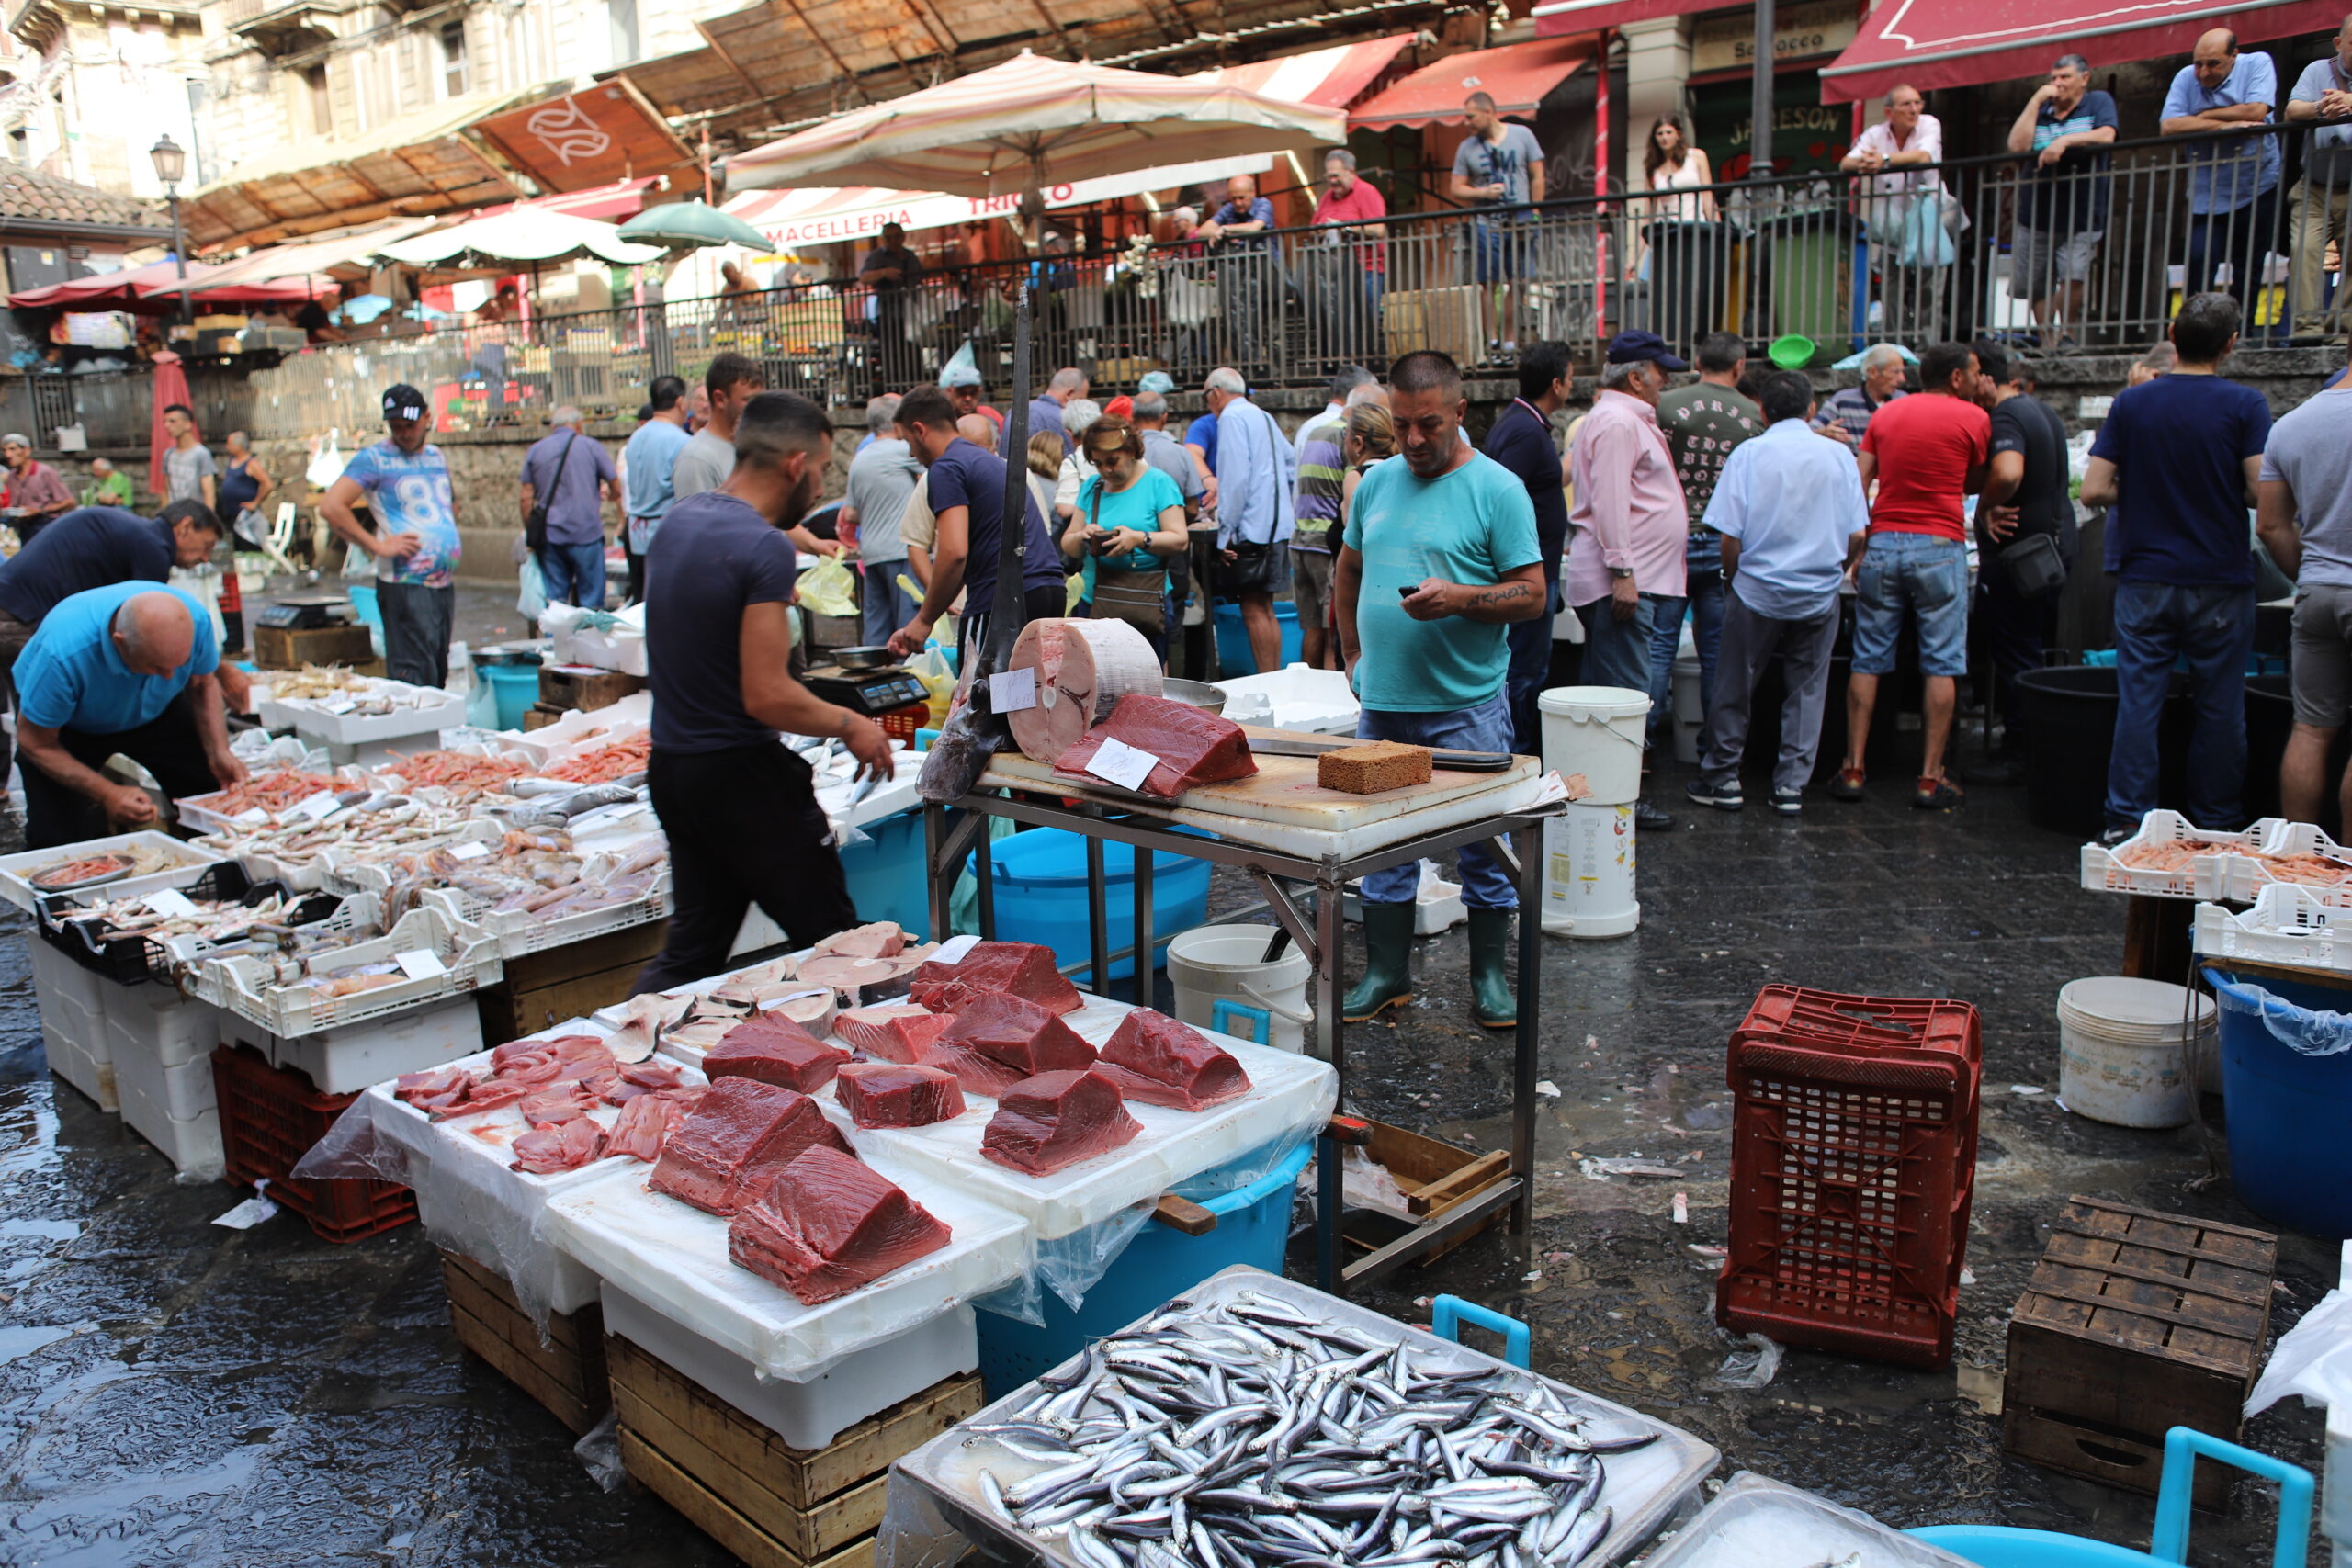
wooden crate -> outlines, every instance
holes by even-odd
[[[526,732],[552,726],[567,716],[567,710],[560,706],[543,704],[535,704],[524,713],[522,728]]]
[[[2265,1233],[2076,1196],[2069,1201],[2010,1323],[2004,1394],[2004,1451],[2063,1471],[2148,1493],[2158,1490],[2165,1430],[2179,1424],[2230,1440],[2240,1433],[2242,1403],[2258,1371],[2271,1303],[2277,1239]],[[2211,1509],[2225,1504],[2229,1482],[2225,1466],[2199,1466],[2195,1502]]]
[[[1396,355],[1432,349],[1452,355],[1459,365],[1473,365],[1480,361],[1483,333],[1478,286],[1464,285],[1416,290],[1401,290],[1389,293],[1383,298],[1383,321],[1389,352]]]
[[[1385,1123],[1367,1120],[1371,1134],[1364,1153],[1386,1169],[1405,1193],[1408,1209],[1419,1220],[1433,1218],[1510,1175],[1510,1156],[1505,1153],[1478,1154]],[[1494,1215],[1414,1260],[1416,1267],[1425,1267],[1503,1221],[1508,1212],[1499,1210]],[[1392,1239],[1399,1225],[1368,1224],[1345,1232],[1348,1242],[1361,1251],[1372,1251]],[[1381,1218],[1364,1214],[1366,1221]]]
[[[822,1450],[793,1450],[769,1430],[631,1342],[614,1335],[605,1341],[620,1446],[627,1471],[752,1568],[869,1568],[875,1530],[882,1519],[889,1463],[977,1412],[984,1402],[977,1375],[952,1377],[848,1429]]]
[[[611,1404],[606,1370],[606,1343],[599,1306],[591,1304],[571,1314],[550,1314],[545,1344],[531,1318],[522,1310],[506,1281],[470,1258],[445,1249],[441,1253],[453,1328],[461,1345],[518,1385],[576,1434],[584,1434],[601,1421]]]
[[[382,673],[368,626],[356,625],[296,630],[255,625],[250,633],[255,665],[262,670],[294,671],[309,665],[342,665],[363,673]]]
[[[665,945],[667,922],[663,920],[633,927],[586,941],[504,961],[502,984],[477,992],[477,1004],[485,1040],[502,1043],[626,999],[639,971]]]
[[[540,666],[538,672],[539,704],[562,710],[594,711],[610,705],[644,688],[643,678],[617,671],[591,669],[583,666]]]

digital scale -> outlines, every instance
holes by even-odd
[[[928,701],[928,694],[922,682],[901,666],[858,671],[845,671],[835,665],[810,667],[803,682],[819,697],[869,717],[877,717],[894,709]]]
[[[322,594],[290,597],[275,602],[259,611],[257,626],[288,631],[319,629],[351,624],[356,616],[349,600],[338,595]]]

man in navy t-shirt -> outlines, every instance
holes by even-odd
[[[938,386],[922,385],[910,389],[900,400],[897,417],[914,454],[927,468],[927,494],[937,525],[930,580],[921,610],[888,643],[893,651],[909,657],[921,651],[935,625],[963,591],[966,602],[958,634],[959,647],[976,655],[984,649],[995,603],[1007,472],[1005,459],[978,447],[957,434],[954,404]],[[1063,564],[1029,488],[1025,484],[1021,587],[1027,620],[1062,615],[1067,601]],[[960,661],[967,679],[978,663],[976,656]]]
[[[2217,368],[2239,339],[2240,308],[2226,293],[2202,293],[2186,301],[2170,330],[2178,362],[2171,372],[2118,395],[2094,443],[2080,494],[2086,505],[2109,507],[2105,563],[2116,581],[2113,613],[2120,701],[2109,775],[2104,840],[2116,843],[2137,830],[2143,814],[2156,805],[2159,717],[2177,658],[2187,657],[2195,695],[2195,727],[2188,764],[2188,816],[2200,828],[2227,830],[2244,825],[2240,801],[2245,755],[2244,679],[2254,639],[2255,582],[2247,514],[2256,503],[2261,459],[2272,420],[2262,394],[2219,377]]]
[[[169,502],[153,519],[115,506],[86,506],[67,513],[42,527],[0,570],[0,694],[4,694],[16,659],[51,609],[66,598],[90,589],[137,580],[164,583],[174,567],[194,567],[209,558],[224,532],[217,515],[199,501]],[[242,707],[242,685],[232,694]]]
[[[782,528],[804,515],[815,499],[832,449],[832,426],[821,408],[795,393],[757,393],[737,417],[732,472],[718,488],[673,503],[647,549],[646,636],[653,700],[648,784],[671,852],[673,906],[664,949],[638,977],[637,991],[657,990],[720,972],[748,908],[754,900],[799,948],[858,922],[808,763],[778,742],[780,732],[843,739],[864,775],[888,779],[893,769],[888,739],[875,721],[819,698],[789,672],[792,638],[788,612],[797,581],[797,553]]]
[[[1552,616],[1560,607],[1559,579],[1569,524],[1560,452],[1552,432],[1551,418],[1565,403],[1568,390],[1569,350],[1564,342],[1540,342],[1528,345],[1519,355],[1520,395],[1498,415],[1481,449],[1525,485],[1532,502],[1546,589],[1546,614],[1509,626],[1510,663],[1506,682],[1516,753],[1539,756],[1542,738],[1535,701],[1549,676],[1553,649]]]

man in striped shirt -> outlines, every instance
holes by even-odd
[[[1330,668],[1329,626],[1331,611],[1332,537],[1339,525],[1346,469],[1344,453],[1346,401],[1354,388],[1303,425],[1297,440],[1298,467],[1294,502],[1294,531],[1291,541],[1292,585],[1300,628],[1302,659],[1312,669]],[[1378,384],[1367,382],[1376,393]]]

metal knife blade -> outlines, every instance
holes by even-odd
[[[1253,754],[1311,757],[1366,742],[1350,738],[1309,739],[1273,740],[1252,736],[1249,742]],[[1480,773],[1507,771],[1515,760],[1508,753],[1438,750],[1432,754],[1432,766],[1442,770]]]

